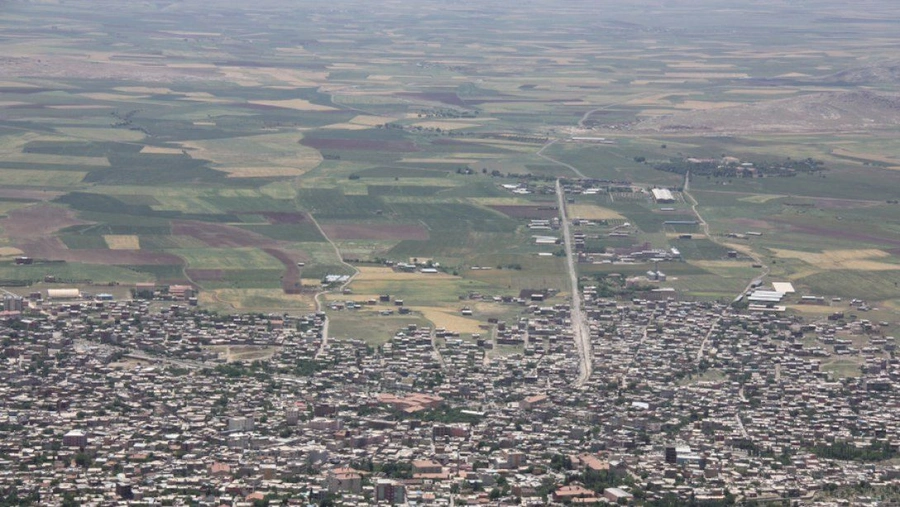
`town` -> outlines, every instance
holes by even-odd
[[[580,291],[590,334],[590,376],[581,383],[569,305],[522,301],[518,321],[499,323],[494,337],[476,341],[457,339],[451,330],[407,326],[386,344],[374,348],[361,340],[322,340],[326,314],[220,316],[177,302],[74,300],[41,303],[39,312],[8,295],[6,304],[26,311],[7,311],[2,330],[2,425],[0,489],[11,499],[39,499],[41,504],[115,505],[126,501],[141,505],[326,505],[414,504],[419,505],[671,504],[697,502],[705,505],[812,499],[818,491],[896,484],[900,467],[885,460],[898,456],[900,422],[896,418],[900,369],[894,338],[879,335],[879,325],[851,317],[814,322],[763,311],[744,312],[718,303],[679,301],[670,298],[619,300],[601,297],[590,284]],[[822,362],[835,354],[860,360],[859,372],[842,378],[822,368]],[[484,350],[497,344],[519,345],[519,352],[487,358]]]

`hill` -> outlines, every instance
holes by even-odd
[[[900,96],[866,91],[820,93],[711,110],[692,111],[642,120],[632,125],[631,131],[680,132],[720,134],[780,132],[837,132],[860,131],[890,128],[900,125]]]

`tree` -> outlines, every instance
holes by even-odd
[[[78,452],[75,457],[75,464],[83,468],[88,468],[91,464],[92,461],[89,455],[84,452]]]

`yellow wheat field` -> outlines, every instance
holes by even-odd
[[[0,247],[0,257],[4,257],[19,256],[23,254],[22,250],[12,247]]]
[[[358,268],[360,272],[354,279],[354,282],[394,281],[432,279],[453,279],[458,278],[445,273],[421,273],[417,272],[411,273],[397,272],[390,268],[386,267],[362,267]]]
[[[183,153],[183,149],[179,148],[172,148],[153,146],[144,146],[140,151],[140,153],[145,154],[172,154],[177,155]]]
[[[249,103],[259,105],[260,105],[305,111],[332,111],[336,109],[329,106],[314,104],[304,99],[290,99],[288,100],[257,100],[249,101]]]
[[[479,333],[485,331],[480,327],[481,323],[479,321],[461,316],[453,313],[453,310],[437,307],[410,307],[411,310],[421,312],[423,316],[434,324],[436,328],[444,328],[447,330],[462,333]]]
[[[136,235],[104,235],[103,237],[109,249],[114,250],[140,250],[140,246],[139,237]]]
[[[890,257],[890,254],[882,250],[874,249],[840,250],[833,250],[817,253],[774,248],[770,249],[775,256],[782,258],[792,258],[801,260],[821,270],[858,270],[877,271],[900,270],[900,264],[894,264],[876,261],[871,259],[881,259]]]

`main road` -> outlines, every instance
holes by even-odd
[[[582,387],[592,374],[592,357],[590,339],[590,332],[584,316],[582,295],[578,285],[578,277],[572,244],[572,239],[569,229],[569,221],[567,216],[565,198],[560,180],[556,180],[556,191],[558,199],[561,223],[571,287],[571,318],[573,338],[579,357],[579,373],[575,383],[575,387]]]

